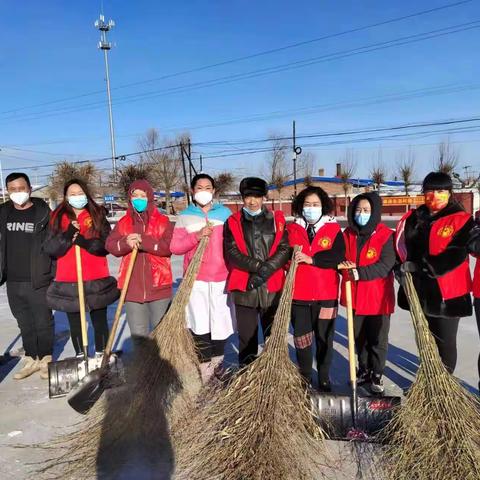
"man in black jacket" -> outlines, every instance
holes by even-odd
[[[25,355],[23,366],[12,378],[19,380],[25,378],[39,370],[42,379],[48,379],[48,364],[52,359],[54,332],[54,324],[51,310],[46,305],[46,291],[52,279],[52,260],[42,250],[42,244],[46,236],[50,211],[48,205],[41,199],[31,198],[31,185],[28,176],[23,173],[12,173],[6,177],[6,185],[10,200],[0,206],[0,285],[6,283],[8,302],[13,315],[16,319],[21,333]]]
[[[230,272],[227,288],[232,294],[235,305],[239,339],[239,363],[244,366],[254,360],[258,352],[258,317],[260,316],[264,337],[269,335],[273,320],[284,283],[284,267],[290,258],[291,254],[284,218],[281,212],[271,212],[262,204],[268,192],[266,182],[259,178],[249,177],[241,180],[240,189],[244,204],[243,209],[230,217],[224,227],[224,253]]]

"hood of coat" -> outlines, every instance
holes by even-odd
[[[360,235],[369,235],[374,232],[381,220],[382,202],[380,196],[375,192],[369,192],[358,195],[354,198],[348,208],[348,221],[349,227]],[[356,207],[361,200],[367,200],[371,206],[371,216],[367,224],[363,227],[358,225],[354,219]]]

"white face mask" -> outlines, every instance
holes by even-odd
[[[195,192],[194,199],[200,206],[204,206],[208,204],[213,201],[213,196],[212,192],[203,190],[205,191],[200,191],[196,193]]]
[[[14,192],[10,194],[9,195],[10,199],[16,204],[20,206],[22,206],[29,200],[30,196],[31,195],[27,192]]]

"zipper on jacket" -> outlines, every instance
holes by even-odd
[[[144,295],[143,299],[145,303],[146,300],[146,281],[145,276],[146,278],[145,271],[146,266],[145,263],[145,255],[142,255],[142,259],[143,265],[142,271],[143,275],[142,274],[143,280],[143,285]],[[145,233],[146,227],[145,223],[140,214],[139,216],[141,221],[143,225],[143,233]]]

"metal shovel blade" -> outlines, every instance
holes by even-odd
[[[123,371],[120,361],[114,356],[112,356],[112,361],[104,366],[91,371],[72,389],[67,398],[69,405],[79,413],[86,414],[98,400],[106,389],[121,385],[124,382]]]
[[[400,397],[389,396],[377,397],[358,397],[357,416],[354,423],[354,412],[352,396],[348,395],[318,393],[316,392],[311,395],[311,400],[315,418],[331,439],[338,440],[346,440],[351,438],[350,432],[355,431],[360,431],[365,433],[369,437],[374,436],[392,419],[395,409],[400,405],[401,401]]]
[[[67,395],[78,383],[85,375],[87,370],[85,360],[82,358],[75,357],[48,363],[49,383],[49,398],[57,398]]]

